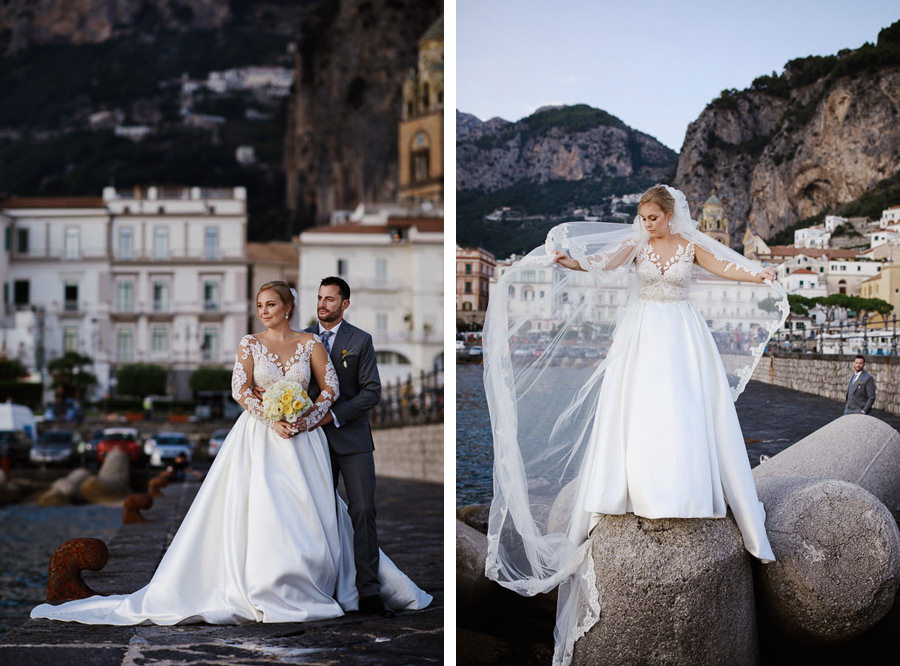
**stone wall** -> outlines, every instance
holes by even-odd
[[[443,424],[423,425],[381,429],[374,430],[376,475],[380,476],[409,479],[438,483],[443,483]]]
[[[852,374],[853,355],[795,354],[777,354],[763,356],[753,375],[754,380],[817,395],[842,402],[846,401],[846,390]],[[900,376],[900,358],[888,356],[868,356],[865,369],[876,379],[876,400],[873,408],[900,416],[900,388],[897,383]]]

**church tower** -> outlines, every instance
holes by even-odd
[[[701,217],[698,221],[698,230],[717,240],[727,246],[730,246],[729,221],[725,216],[722,201],[713,193],[703,205]]]
[[[410,70],[405,79],[402,92],[403,102],[401,121],[398,128],[399,186],[399,200],[443,202],[443,91],[444,87],[443,44],[443,16],[426,31],[419,42],[419,54],[417,71]]]

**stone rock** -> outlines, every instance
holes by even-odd
[[[854,483],[872,494],[894,512],[900,507],[900,433],[879,419],[863,414],[844,415],[816,431],[755,468],[753,472],[755,480],[770,477],[796,477],[812,479],[834,479]]]
[[[600,619],[575,645],[572,666],[608,664],[707,664],[711,666],[758,663],[754,594],[750,558],[744,549],[739,529],[730,515],[724,519],[648,519],[627,514],[602,516],[591,534],[594,569],[602,607]]]
[[[465,523],[483,534],[487,534],[488,521],[490,510],[489,505],[477,504],[460,507],[457,509],[456,514],[457,519]]]
[[[496,585],[485,576],[485,567],[487,548],[487,537],[464,522],[456,520],[456,577],[457,603],[461,606],[471,605],[479,600],[494,594]]]
[[[840,641],[857,635],[871,627],[891,609],[900,581],[900,532],[890,512],[875,496],[854,484],[836,480],[771,477],[756,478],[756,487],[767,513],[766,527],[776,558],[775,563],[760,566],[758,573],[758,602],[779,632],[790,637],[806,641]]]
[[[110,555],[105,542],[95,538],[80,538],[67,541],[57,548],[50,560],[47,596],[46,601],[65,601],[93,596],[97,593],[86,585],[81,576],[81,570],[100,571],[106,564]]]
[[[86,468],[79,468],[71,471],[67,476],[55,481],[51,486],[51,490],[56,490],[67,496],[72,501],[77,501],[81,499],[80,492],[80,486],[91,474]]]
[[[98,480],[102,482],[112,491],[120,495],[124,496],[130,493],[129,481],[130,475],[130,463],[128,455],[123,451],[119,449],[113,449],[106,456],[101,466],[97,476]]]

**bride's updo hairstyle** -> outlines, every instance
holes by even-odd
[[[664,213],[673,213],[675,206],[675,199],[664,185],[657,185],[650,188],[643,193],[639,202],[638,208],[647,203],[655,203],[662,209]]]
[[[290,286],[284,281],[279,280],[267,282],[260,286],[257,292],[257,299],[260,293],[267,290],[273,290],[278,294],[283,304],[289,307],[288,316],[288,320],[292,317],[295,306],[295,300]]]

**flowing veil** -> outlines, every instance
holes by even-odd
[[[563,223],[549,231],[545,244],[501,271],[487,309],[484,330],[484,382],[494,441],[493,495],[488,526],[487,576],[503,586],[527,596],[548,592],[559,585],[554,664],[569,663],[575,641],[596,623],[601,610],[590,553],[591,514],[572,508],[581,468],[585,463],[597,403],[607,364],[605,357],[622,314],[639,297],[634,258],[650,237],[637,216],[631,224],[588,222]],[[779,284],[738,282],[712,275],[695,264],[688,298],[708,323],[727,373],[734,400],[742,393],[772,334],[782,326],[789,310],[785,293]],[[668,187],[676,202],[670,230],[711,253],[726,272],[738,268],[757,276],[762,267],[698,231],[683,193]],[[558,249],[568,252],[587,272],[569,271],[552,262],[552,251]],[[660,387],[661,392],[679,387]]]

